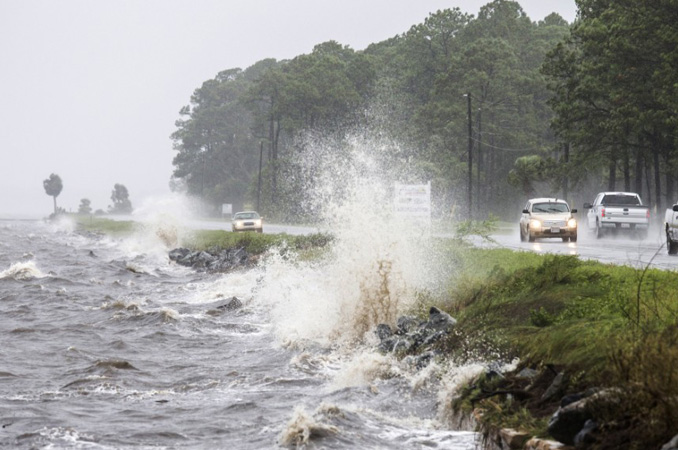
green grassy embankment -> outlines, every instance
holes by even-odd
[[[106,218],[89,215],[73,214],[68,216],[75,221],[77,228],[82,231],[97,233],[102,233],[117,236],[132,233],[137,229],[138,225],[135,221],[118,221]]]
[[[251,232],[244,232],[236,233],[217,230],[198,230],[192,232],[182,241],[182,246],[195,250],[200,250],[238,248],[244,248],[248,253],[257,255],[263,253],[270,248],[279,247],[286,245],[290,248],[300,253],[303,258],[310,258],[322,251],[333,238],[328,234],[295,235],[283,234],[263,234]]]
[[[435,302],[458,320],[456,332],[440,344],[440,349],[452,359],[462,363],[479,355],[501,355],[503,360],[520,359],[519,369],[503,378],[484,376],[467,385],[453,407],[468,413],[477,408],[483,413],[482,427],[485,431],[507,427],[519,429],[538,436],[548,437],[547,423],[564,395],[581,392],[589,388],[616,388],[619,395],[613,408],[601,406],[595,415],[604,436],[602,448],[657,448],[672,438],[678,428],[678,338],[678,273],[653,269],[641,270],[580,260],[575,256],[542,255],[499,249],[492,250],[472,248],[454,249],[449,246],[450,264],[458,269],[450,280],[448,292]],[[557,372],[565,373],[565,383],[557,396],[544,400],[543,395]],[[534,368],[542,375],[529,382],[514,375],[524,367]]]
[[[220,230],[195,230],[191,231],[177,241],[175,233],[167,237],[167,230],[162,230],[158,235],[171,247],[186,247],[192,250],[211,250],[215,251],[232,248],[244,248],[249,254],[258,255],[273,247],[281,247],[285,245],[298,252],[302,258],[310,258],[323,252],[327,244],[332,239],[330,235],[320,233],[316,234],[295,236],[286,234],[261,234],[252,232],[236,233]],[[120,221],[88,215],[72,215],[79,230],[84,231],[119,236],[132,233],[140,230],[142,225],[133,221]]]

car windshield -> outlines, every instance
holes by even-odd
[[[549,203],[538,203],[534,204],[532,208],[532,212],[537,213],[565,213],[569,212],[569,206],[565,203],[547,202]]]
[[[603,205],[621,205],[636,206],[640,205],[638,197],[634,195],[605,195],[600,203]]]
[[[259,215],[255,212],[247,212],[243,213],[238,213],[234,216],[234,220],[241,220],[258,219]]]

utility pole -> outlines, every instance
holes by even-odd
[[[262,166],[263,152],[263,148],[264,144],[262,140],[260,143],[260,150],[259,167],[258,176],[257,197],[257,211],[260,211],[260,204],[261,184]]]
[[[468,127],[468,186],[467,190],[468,194],[468,219],[472,219],[472,201],[473,197],[472,190],[473,179],[472,175],[473,167],[473,159],[472,151],[473,147],[472,134],[472,114],[471,93],[469,92],[465,95],[467,98],[467,105]]]
[[[477,174],[476,181],[477,179],[476,206],[476,217],[480,218],[480,203],[484,201],[484,193],[482,188],[483,184],[481,178],[481,172],[483,171],[485,163],[483,159],[482,144],[482,109],[478,107],[477,114],[478,118],[477,123],[478,123],[477,128],[478,128],[477,139],[478,144],[477,155]]]

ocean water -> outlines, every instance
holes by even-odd
[[[307,264],[273,253],[254,269],[226,274],[203,274],[170,262],[166,244],[145,234],[116,239],[77,232],[71,224],[0,220],[0,448],[207,448],[260,449],[277,448],[406,449],[417,448],[474,449],[479,442],[476,433],[450,430],[445,404],[456,382],[479,368],[430,367],[419,371],[392,357],[375,352],[370,321],[388,320],[395,311],[366,318],[366,311],[355,313],[360,303],[373,298],[360,292],[369,286],[369,265],[348,265],[335,255],[323,263]],[[232,312],[217,308],[235,296],[244,304]],[[392,295],[405,295],[405,282],[400,282]]]

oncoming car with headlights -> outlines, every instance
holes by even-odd
[[[520,223],[520,237],[521,241],[526,241],[533,242],[538,238],[562,238],[562,242],[577,242],[577,221],[572,215],[578,211],[574,209],[571,210],[567,202],[561,199],[551,198],[536,198],[528,200],[522,212]]]
[[[256,211],[245,211],[241,212],[238,212],[232,216],[232,232],[247,231],[255,231],[259,233],[263,233],[263,218]]]

